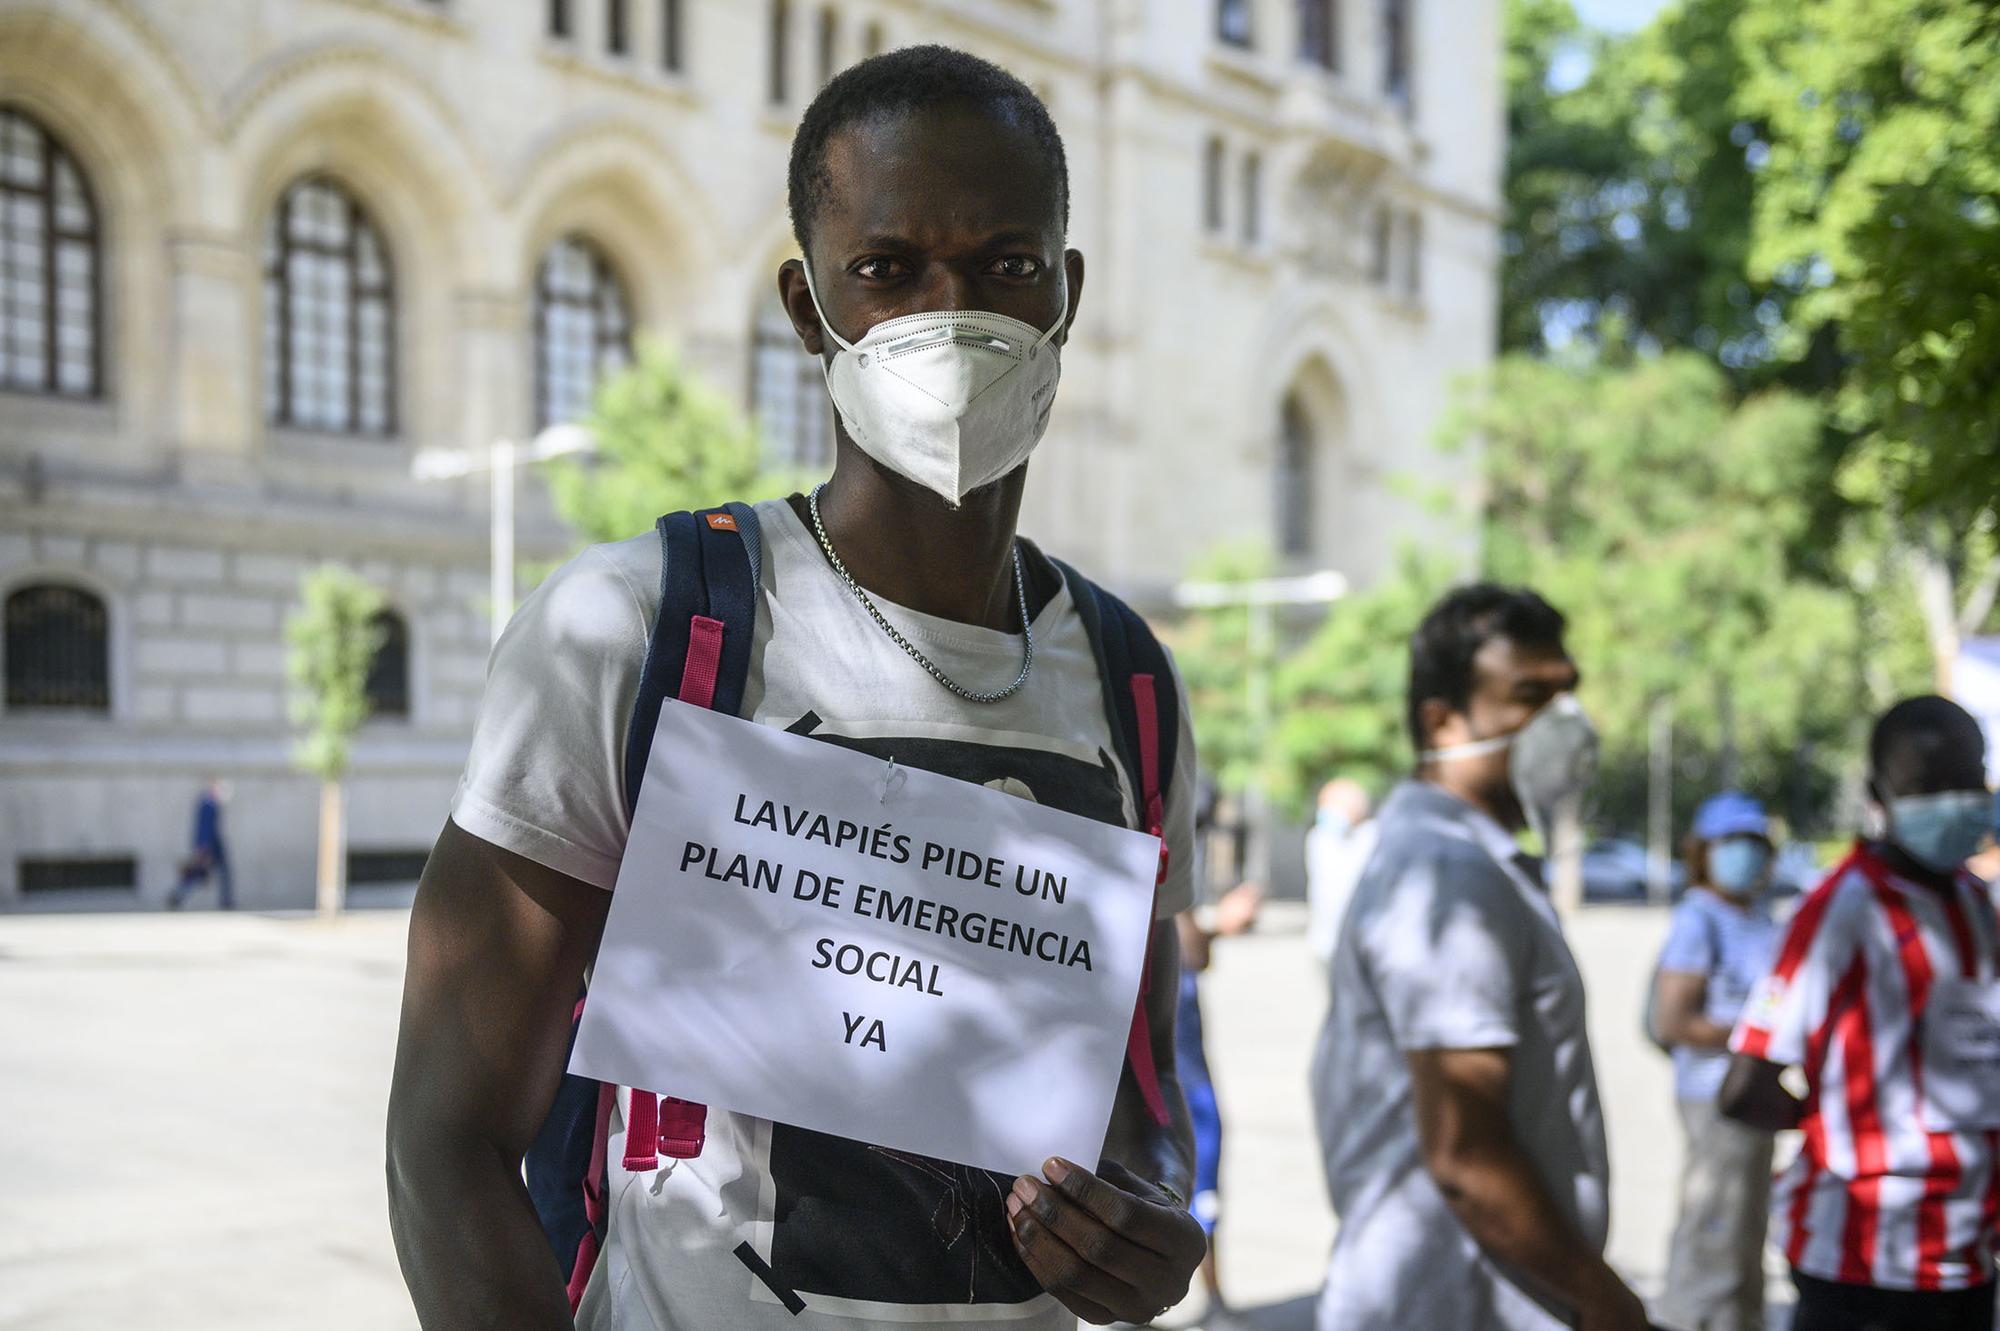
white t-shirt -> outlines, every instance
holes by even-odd
[[[704,1153],[645,1175],[623,1171],[623,1117],[612,1122],[610,1238],[578,1310],[585,1331],[948,1326],[987,1321],[1035,1331],[1074,1327],[1075,1318],[1041,1290],[1014,1254],[1003,1207],[1011,1178],[711,1109]],[[1104,821],[1137,827],[1136,799],[1115,752],[1102,681],[1082,620],[1063,586],[1034,619],[1034,670],[1021,690],[998,704],[971,704],[948,692],[882,632],[827,563],[814,538],[785,501],[757,505],[762,532],[762,592],[742,713],[755,721],[993,787]],[[484,702],[452,816],[463,830],[586,882],[612,889],[628,831],[623,750],[645,650],[659,608],[660,542],[651,534],[588,549],[553,574],[524,602],[493,652]],[[883,614],[949,676],[971,688],[996,688],[1012,679],[1022,661],[1020,636],[920,614],[877,599]],[[1156,900],[1156,916],[1166,919],[1191,904],[1195,752],[1185,703],[1166,813],[1170,873]],[[806,1304],[794,1317],[778,1290]]]

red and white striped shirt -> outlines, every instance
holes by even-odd
[[[2000,978],[2000,925],[1982,883],[1961,873],[1949,894],[1900,877],[1863,846],[1805,899],[1790,923],[1771,973],[1752,997],[1730,1041],[1732,1050],[1776,1063],[1802,1065],[1807,1080],[1802,1150],[1774,1187],[1772,1235],[1795,1269],[1821,1279],[1900,1290],[1951,1290],[1980,1284],[1992,1279],[2000,1212],[2000,1130],[1929,1131],[1920,1112],[1923,1066],[1921,1023],[1937,977]]]

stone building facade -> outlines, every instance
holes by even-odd
[[[640,332],[660,335],[760,421],[768,450],[808,468],[825,465],[829,433],[816,374],[777,313],[772,272],[793,251],[784,210],[784,162],[798,113],[824,76],[870,51],[927,40],[959,45],[1008,65],[1046,97],[1066,138],[1075,190],[1072,240],[1091,265],[1053,424],[1032,469],[1025,529],[1146,602],[1218,540],[1266,540],[1294,567],[1336,566],[1365,582],[1407,537],[1463,543],[1462,530],[1405,495],[1458,488],[1469,459],[1440,454],[1430,439],[1452,381],[1492,354],[1501,137],[1497,0],[96,0],[0,0],[0,595],[7,607],[0,726],[0,907],[66,885],[123,885],[152,901],[171,884],[203,777],[230,782],[227,829],[242,904],[305,905],[311,890],[317,787],[291,767],[282,624],[315,562],[348,563],[385,591],[394,639],[374,682],[381,706],[356,743],[349,818],[357,879],[403,876],[441,825],[479,698],[488,641],[484,484],[411,480],[415,451],[523,438],[570,413]],[[571,542],[530,482],[520,520],[523,559],[555,559]]]

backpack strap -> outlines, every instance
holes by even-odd
[[[754,633],[760,559],[754,554],[759,522],[749,506],[739,505],[665,515],[655,524],[662,544],[662,581],[660,605],[627,738],[626,785],[629,807],[634,810],[669,682],[678,676],[674,696],[682,702],[735,715],[741,710]],[[705,1144],[706,1105],[633,1088],[627,1121],[624,1168],[636,1172],[656,1170],[661,1154],[673,1159],[696,1158]]]
[[[745,504],[666,515],[656,523],[662,561],[659,611],[648,644],[626,737],[623,773],[628,816],[635,809],[663,704],[668,697],[737,715],[741,710],[750,663],[761,572],[761,545],[757,514]],[[549,1116],[523,1162],[532,1201],[565,1275],[572,1313],[577,1309],[609,1229],[608,1139],[617,1088],[565,1073]],[[657,1169],[660,1154],[677,1160],[699,1156],[705,1143],[706,1106],[635,1088],[627,1106],[625,1168],[635,1171]],[[571,1043],[586,1000],[580,995],[573,1017]]]
[[[1063,575],[1097,656],[1114,742],[1134,793],[1140,825],[1160,840],[1160,857],[1154,890],[1167,879],[1170,854],[1164,836],[1165,801],[1178,747],[1179,706],[1166,653],[1143,619],[1125,603],[1061,561],[1050,560]],[[1157,1124],[1165,1127],[1171,1120],[1159,1083],[1146,1000],[1151,988],[1150,943],[1128,1040],[1127,1058],[1147,1111]]]

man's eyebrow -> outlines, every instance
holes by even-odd
[[[876,250],[905,250],[913,247],[913,243],[909,237],[901,234],[883,232],[865,236],[856,242],[851,248],[857,255]]]
[[[976,248],[990,249],[1006,246],[1018,246],[1040,249],[1049,244],[1050,239],[1048,229],[1022,225],[1007,225],[981,236]],[[881,231],[860,237],[850,248],[857,255],[873,251],[906,251],[920,247],[919,242],[904,233]]]

